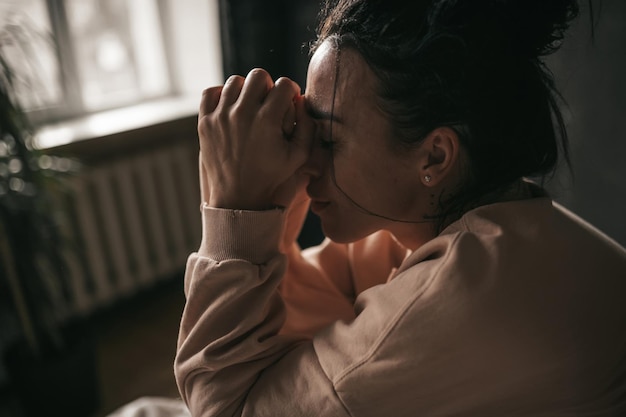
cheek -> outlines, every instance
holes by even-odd
[[[370,164],[368,159],[357,153],[340,152],[333,154],[332,161],[332,171],[334,174],[334,178],[338,186],[351,195],[355,193],[360,195],[362,190],[367,189],[367,184],[371,182],[371,174],[377,169]]]
[[[380,151],[354,157],[349,160],[342,159],[335,164],[336,178],[338,186],[352,199],[369,210],[391,216],[398,216],[398,211],[403,211],[415,201],[415,197],[419,187],[415,171],[406,161]]]
[[[367,190],[371,187],[381,183],[390,184],[389,180],[394,174],[394,167],[392,161],[389,161],[385,155],[375,149],[360,148],[351,150],[345,149],[335,154],[333,160],[336,177],[338,182],[348,185],[349,183],[354,191],[361,190]]]

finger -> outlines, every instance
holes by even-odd
[[[282,77],[276,81],[273,89],[269,93],[263,105],[264,113],[266,113],[269,118],[279,122],[282,126],[285,118],[294,106],[294,98],[300,95],[300,88],[298,84],[288,78]],[[290,122],[293,126],[293,121]]]
[[[283,119],[283,125],[282,129],[285,137],[290,140],[292,135],[293,135],[296,123],[296,112],[295,103],[293,99],[291,104],[288,108]]]
[[[260,68],[255,68],[249,72],[245,79],[240,97],[240,101],[244,106],[248,104],[254,104],[258,105],[264,101],[268,93],[274,87],[274,83],[268,72]]]
[[[292,152],[295,152],[299,155],[296,155],[297,159],[301,160],[300,165],[305,162],[309,155],[315,134],[315,123],[312,117],[308,113],[305,104],[304,96],[297,96],[294,101],[294,105],[296,113],[296,123],[294,127],[294,131],[291,137]]]
[[[223,87],[220,100],[218,106],[222,108],[231,106],[232,104],[236,102],[241,92],[242,87],[244,83],[244,78],[238,75],[231,75],[227,80]]]
[[[199,117],[201,118],[204,116],[213,112],[217,106],[219,102],[223,86],[214,87],[208,88],[203,91],[199,111]]]

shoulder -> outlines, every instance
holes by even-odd
[[[472,273],[503,276],[511,272],[516,276],[527,274],[536,277],[553,274],[558,270],[560,275],[580,276],[583,270],[595,269],[597,275],[603,271],[608,275],[626,276],[626,250],[612,239],[584,220],[547,197],[538,197],[529,199],[484,205],[471,211],[444,230],[442,234],[413,253],[404,263],[400,270],[412,268],[425,260],[437,259],[444,264],[449,273],[466,276]]]
[[[321,363],[346,402],[358,407],[368,402],[364,398],[397,398],[399,403],[412,400],[414,393],[396,390],[398,385],[413,386],[426,398],[436,398],[445,392],[459,410],[472,406],[494,404],[501,400],[513,407],[533,399],[538,404],[558,398],[572,402],[570,381],[580,372],[590,372],[580,388],[584,391],[600,381],[603,372],[611,372],[621,354],[619,346],[626,342],[624,334],[626,327],[626,310],[621,299],[626,289],[626,275],[603,267],[597,258],[590,260],[576,253],[577,247],[604,245],[604,240],[547,198],[541,198],[485,206],[472,211],[406,259],[393,279],[386,284],[369,289],[359,296],[356,303],[357,318],[351,323],[339,323],[331,327],[314,342],[322,356]],[[626,266],[620,251],[610,252],[601,260],[612,259],[614,267]],[[441,412],[442,403],[434,401],[424,406]],[[592,364],[579,358],[595,358]],[[603,324],[602,332],[598,330],[598,322]],[[550,391],[554,398],[544,396]]]

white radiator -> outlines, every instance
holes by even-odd
[[[201,235],[197,165],[197,149],[185,142],[137,155],[118,158],[111,162],[82,170],[71,182],[72,191],[67,210],[68,217],[67,230],[71,241],[76,242],[76,247],[67,251],[65,257],[68,265],[73,303],[69,310],[81,315],[88,313],[179,273],[183,270],[187,256],[198,247]]]

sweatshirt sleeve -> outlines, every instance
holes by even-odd
[[[277,290],[286,268],[286,256],[279,251],[285,214],[280,210],[257,212],[226,210],[203,207],[203,238],[199,251],[189,257],[185,277],[185,292],[187,301],[181,322],[175,366],[176,379],[183,399],[194,416],[275,415],[301,415],[312,409],[320,410],[320,415],[347,415],[320,365],[311,342],[279,334],[285,318],[285,306]],[[281,376],[277,378],[267,378],[272,374]]]

